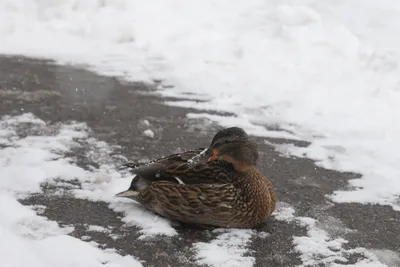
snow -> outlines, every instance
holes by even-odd
[[[99,232],[108,233],[108,234],[111,233],[111,230],[101,226],[97,225],[87,225],[87,231]]]
[[[251,256],[245,255],[249,252],[247,248],[248,243],[250,243],[252,236],[256,233],[252,230],[234,229],[227,230],[214,230],[214,232],[222,232],[214,239],[208,243],[199,242],[194,244],[194,246],[197,250],[197,263],[201,265],[224,267],[224,266],[229,267],[251,267],[255,262],[255,258]]]
[[[252,0],[248,1],[208,0],[198,1],[162,0],[63,0],[57,1],[35,0],[0,0],[0,53],[52,58],[62,63],[82,64],[102,74],[119,76],[129,80],[160,81],[157,92],[172,98],[185,97],[185,101],[167,101],[166,104],[196,109],[200,112],[188,114],[188,119],[204,118],[215,121],[223,126],[240,125],[253,135],[309,141],[311,145],[307,147],[284,146],[284,151],[291,155],[314,159],[321,167],[361,173],[362,177],[350,181],[348,189],[335,191],[329,198],[337,203],[354,202],[387,205],[400,212],[400,170],[399,166],[400,98],[400,38],[395,34],[400,28],[400,2],[393,0],[304,1],[286,0],[277,1]],[[52,265],[58,256],[66,265],[98,266],[103,262],[135,266],[140,264],[133,259],[102,251],[93,246],[65,235],[70,230],[41,219],[14,199],[39,190],[42,182],[58,183],[55,178],[66,180],[77,179],[83,183],[83,189],[71,188],[76,197],[107,201],[113,210],[125,213],[124,223],[141,227],[142,238],[158,235],[177,235],[169,222],[126,200],[115,200],[113,194],[124,189],[130,178],[116,171],[109,145],[89,137],[90,130],[82,123],[51,125],[30,115],[3,118],[0,122],[0,195],[2,199],[1,219],[2,247],[0,256],[12,265]],[[308,236],[294,238],[297,250],[301,253],[304,265],[312,264],[322,256],[332,266],[338,266],[333,260],[343,260],[344,255],[357,252],[344,249],[345,240],[331,237],[323,230],[316,227],[315,219],[297,218],[287,210],[277,214],[278,218],[303,224],[308,230]],[[227,238],[246,240],[245,232],[222,233],[209,244],[198,243],[199,261],[211,264],[224,264],[206,256],[214,249],[227,257],[233,253],[242,264],[251,264],[251,257],[241,257],[243,247],[220,243]],[[84,169],[77,166],[74,159],[63,156],[79,144],[94,148],[86,157],[99,164],[100,168]],[[353,266],[380,266],[374,255],[360,249],[366,260]],[[61,243],[77,255],[73,260],[61,254]],[[18,133],[26,123],[34,133],[22,138]],[[207,114],[212,110],[227,112],[232,115]],[[17,257],[17,251],[26,251],[25,258]],[[276,145],[277,150],[282,151],[282,145]],[[147,128],[151,123],[143,121]]]
[[[371,252],[375,254],[378,258],[388,266],[399,266],[400,264],[400,255],[398,254],[399,253],[391,250],[383,249],[381,250],[372,250]]]
[[[216,110],[233,113],[233,117],[209,116],[207,118],[231,125],[241,125],[262,136],[302,139],[313,143],[310,147],[293,149],[292,153],[314,159],[323,167],[344,171],[360,172],[364,177],[351,181],[350,187],[354,189],[336,191],[330,198],[337,202],[355,202],[388,205],[400,211],[399,201],[400,189],[399,149],[400,115],[398,104],[400,97],[399,58],[400,37],[392,34],[400,29],[400,4],[397,0],[302,1],[287,0],[279,1],[253,0],[249,1],[207,0],[203,1],[155,0],[146,1],[132,0],[105,1],[97,0],[73,0],[51,1],[27,0],[1,0],[0,5],[0,53],[15,54],[52,58],[61,62],[83,64],[103,74],[121,76],[128,80],[159,81],[159,93],[172,97],[185,97],[186,101],[168,101],[170,105],[188,106],[202,110]],[[282,131],[268,130],[277,124]]]
[[[61,227],[55,222],[49,221],[36,215],[33,211],[19,203],[9,194],[0,189],[0,201],[1,205],[0,214],[0,255],[3,266],[21,267],[28,266],[42,267],[55,265],[64,267],[83,266],[142,266],[141,264],[130,256],[122,256],[110,251],[103,251],[96,247],[72,237],[65,235],[73,230],[69,227],[65,228]]]
[[[145,136],[149,137],[150,138],[154,138],[155,134],[154,133],[151,129],[148,129],[144,131],[143,134]]]
[[[140,124],[144,126],[149,127],[150,126],[150,122],[148,120],[144,119],[140,121]]]
[[[374,253],[362,247],[358,247],[353,249],[346,249],[344,246],[348,241],[340,237],[334,238],[329,235],[326,231],[318,227],[318,222],[316,219],[309,217],[295,216],[295,210],[289,205],[285,203],[278,203],[275,218],[278,220],[298,224],[307,228],[307,236],[294,236],[293,241],[296,251],[300,253],[302,262],[302,267],[323,265],[331,267],[348,266],[359,267],[363,266],[368,267],[384,267],[388,266],[381,262],[379,258]],[[348,263],[348,258],[353,255],[354,256],[362,255],[364,258],[353,264]],[[393,258],[396,254],[389,255]]]
[[[4,266],[69,266],[142,266],[137,260],[130,256],[122,256],[110,250],[102,250],[96,247],[94,242],[87,243],[67,235],[75,229],[69,226],[61,226],[56,223],[38,215],[34,210],[41,212],[46,208],[39,206],[25,207],[16,200],[29,194],[41,192],[40,184],[44,182],[67,185],[67,181],[77,179],[83,183],[83,190],[73,186],[69,188],[76,196],[88,198],[92,200],[103,200],[109,202],[111,207],[125,213],[131,224],[136,225],[135,220],[136,216],[140,215],[140,223],[145,225],[147,220],[148,224],[152,227],[151,232],[144,230],[143,236],[164,234],[168,235],[175,234],[174,230],[166,220],[154,220],[154,215],[147,213],[128,202],[122,202],[114,197],[115,193],[121,191],[129,182],[118,174],[108,153],[112,150],[107,144],[90,137],[90,130],[85,124],[76,122],[49,124],[28,113],[18,116],[5,116],[0,119],[0,171],[1,175],[0,184],[0,234],[1,238],[0,247],[0,257]],[[86,158],[100,165],[99,169],[92,168],[84,169],[76,165],[76,159],[65,157],[66,153],[70,152],[78,146],[90,148]],[[93,225],[88,227],[88,231],[101,231],[109,233],[109,229]],[[19,257],[22,250],[24,257]]]

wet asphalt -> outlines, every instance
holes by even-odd
[[[110,144],[121,146],[120,153],[130,159],[153,158],[195,147],[207,146],[219,126],[205,120],[188,120],[186,114],[197,110],[167,106],[162,102],[169,99],[159,97],[155,92],[155,85],[122,81],[115,77],[106,77],[72,66],[61,66],[50,61],[25,58],[2,56],[0,60],[0,115],[14,115],[30,112],[42,119],[54,123],[73,120],[86,122],[93,131],[93,136]],[[361,246],[370,249],[385,249],[400,252],[400,214],[387,206],[331,203],[325,196],[336,190],[346,188],[349,180],[360,176],[353,173],[341,173],[317,167],[312,160],[281,156],[272,146],[265,143],[294,143],[298,145],[308,145],[289,140],[265,138],[256,138],[260,149],[259,167],[273,183],[276,189],[278,201],[289,204],[294,207],[298,216],[308,216],[318,219],[321,227],[334,237],[342,237],[348,240],[347,249]],[[95,241],[104,247],[117,249],[121,254],[130,254],[142,261],[144,266],[197,266],[191,246],[192,242],[208,242],[217,234],[207,230],[195,229],[182,227],[178,228],[178,236],[139,240],[139,229],[127,226],[120,220],[121,216],[110,209],[107,203],[76,199],[67,194],[56,196],[50,193],[54,188],[43,184],[43,193],[32,195],[19,201],[27,205],[45,205],[46,209],[42,215],[63,225],[75,225],[75,230],[70,234],[76,237]],[[269,237],[254,237],[249,248],[250,254],[256,258],[255,266],[296,266],[302,263],[298,253],[294,251],[293,236],[304,236],[308,232],[302,226],[277,220],[273,217],[257,231],[269,232]],[[109,233],[88,232],[84,226],[86,224],[100,225],[111,229],[112,233],[123,237],[114,240]],[[155,135],[154,139],[142,135],[144,128],[140,126],[143,119],[148,120]],[[349,264],[361,259],[359,255],[348,255]],[[77,149],[74,156],[82,160],[81,165],[85,164],[83,156]],[[400,262],[389,262],[389,266],[400,266]]]

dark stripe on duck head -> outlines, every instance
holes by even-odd
[[[238,142],[246,140],[250,139],[249,138],[249,137],[245,131],[242,128],[238,127],[230,127],[221,130],[215,134],[214,138],[213,138],[211,143],[210,148],[214,148],[218,147],[223,144],[230,143]]]

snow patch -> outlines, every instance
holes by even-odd
[[[86,227],[87,231],[98,232],[107,233],[107,234],[111,233],[111,230],[107,228],[97,225],[86,225]]]
[[[194,248],[198,251],[196,256],[198,264],[205,264],[210,266],[227,267],[251,267],[255,262],[255,258],[248,255],[249,251],[247,247],[251,241],[251,239],[256,232],[252,230],[234,229],[227,230],[214,230],[214,232],[220,233],[215,239],[208,243],[200,242],[194,244]]]
[[[353,249],[346,249],[344,246],[348,241],[342,238],[333,238],[324,230],[318,227],[319,223],[316,219],[308,217],[299,217],[295,216],[295,209],[284,203],[279,203],[275,217],[278,220],[299,224],[307,229],[307,236],[293,236],[293,242],[295,246],[295,250],[301,254],[302,266],[317,266],[321,264],[332,267],[341,266],[350,266],[359,267],[363,266],[384,267],[387,266],[381,262],[372,252],[364,248],[360,247]],[[349,264],[348,261],[349,256],[354,254],[355,255],[362,255],[363,259],[354,264]]]
[[[149,127],[151,125],[149,121],[145,119],[141,119],[143,120],[140,120],[140,124],[144,126]]]
[[[392,251],[392,250],[383,249],[381,250],[371,250],[371,252],[377,256],[377,257],[389,267],[393,267],[400,266],[400,256],[399,252]]]
[[[143,132],[144,136],[146,136],[150,138],[154,138],[155,134],[151,129],[148,129]]]
[[[85,124],[74,122],[50,124],[43,121],[31,114],[24,114],[19,116],[5,116],[0,119],[0,171],[2,178],[0,182],[0,235],[2,236],[0,244],[0,257],[6,266],[97,266],[142,266],[139,262],[130,256],[121,256],[112,251],[98,249],[97,244],[85,242],[67,235],[74,229],[69,226],[63,227],[36,214],[32,209],[44,211],[43,207],[30,207],[21,205],[16,199],[34,193],[40,193],[42,183],[68,184],[77,181],[82,184],[82,190],[78,186],[73,186],[54,192],[55,196],[64,190],[86,198],[107,201],[119,211],[125,212],[133,225],[147,225],[146,234],[176,234],[167,220],[157,222],[151,213],[145,212],[131,203],[120,202],[114,196],[116,192],[129,185],[129,179],[123,179],[122,174],[116,171],[115,162],[122,159],[110,156],[111,148],[106,144],[89,137],[91,131]],[[84,147],[89,148],[86,157],[101,167],[87,166],[87,170],[76,165],[76,159],[64,156],[78,147]],[[88,230],[109,232],[109,230],[90,225]],[[20,257],[20,251],[24,251],[24,257]],[[134,222],[139,216],[139,222]],[[65,251],[71,252],[65,255]]]
[[[391,170],[384,166],[382,166],[380,171],[376,170],[374,166],[376,158],[371,158],[362,152],[362,148],[359,143],[353,145],[358,147],[359,154],[357,161],[351,161],[352,157],[348,153],[344,146],[340,145],[326,145],[322,148],[317,145],[319,141],[315,141],[307,147],[297,147],[293,145],[283,144],[273,144],[275,150],[280,152],[284,155],[289,156],[304,157],[314,159],[317,165],[325,168],[351,172],[357,170],[362,174],[362,177],[349,180],[349,188],[344,190],[337,190],[327,197],[337,203],[345,203],[354,202],[376,204],[387,205],[391,206],[394,210],[400,211],[400,190],[399,192],[400,181],[397,177],[397,170],[393,169]],[[383,170],[392,176],[387,176],[379,172]],[[371,151],[370,155],[377,156],[378,151],[373,152]],[[390,155],[385,155],[385,157],[390,157]],[[392,163],[394,168],[394,161]]]
[[[3,266],[53,266],[55,265],[64,267],[83,266],[96,266],[100,267],[105,265],[116,266],[143,266],[130,256],[121,256],[113,252],[103,251],[89,244],[72,237],[66,235],[74,229],[71,227],[61,227],[57,223],[36,215],[34,211],[25,206],[21,205],[14,197],[7,192],[0,190],[0,201],[1,205],[0,214],[0,233],[1,237],[0,248],[0,255]],[[20,256],[23,251],[23,257]]]
[[[261,231],[257,233],[257,236],[260,238],[268,238],[271,234],[267,232]]]
[[[171,222],[168,220],[155,214],[150,212],[142,206],[131,201],[127,200],[127,201],[114,202],[110,204],[110,208],[117,212],[124,212],[125,214],[124,218],[121,220],[129,226],[136,226],[140,228],[141,235],[138,239],[143,239],[160,235],[169,236],[173,236],[177,234],[176,230],[171,227]]]

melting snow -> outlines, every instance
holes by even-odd
[[[50,182],[56,179],[71,180],[76,179],[88,183],[92,181],[94,174],[75,165],[74,159],[65,157],[65,153],[79,145],[78,140],[87,138],[89,129],[83,123],[74,123],[50,125],[30,114],[25,114],[20,116],[5,116],[0,121],[0,138],[1,142],[0,157],[0,201],[1,205],[0,214],[0,257],[4,266],[52,266],[56,265],[68,267],[77,266],[131,266],[142,266],[139,262],[130,256],[121,256],[111,251],[101,250],[93,245],[67,235],[73,228],[60,226],[56,223],[39,216],[29,207],[21,205],[16,199],[27,194],[41,191],[40,186],[41,182]],[[99,189],[97,192],[91,191],[90,194],[106,194]],[[107,183],[117,182],[123,179],[106,180]],[[30,135],[24,137],[24,131],[29,131]],[[90,226],[89,230],[100,230],[93,226]],[[95,187],[99,187],[100,185],[94,181]],[[44,207],[31,207],[40,210]],[[20,257],[22,252],[25,257]]]
[[[251,237],[256,233],[252,230],[230,229],[228,230],[214,230],[214,232],[223,232],[209,243],[204,243],[202,242],[193,244],[195,248],[198,251],[196,256],[199,264],[206,264],[210,266],[227,267],[252,267],[256,259],[254,257],[247,255],[249,252],[247,247],[251,240]]]
[[[150,138],[154,138],[155,134],[154,133],[151,129],[148,129],[144,131],[143,134],[148,137]]]
[[[370,267],[385,267],[388,266],[380,262],[377,256],[367,249],[360,247],[353,249],[346,249],[343,245],[347,243],[348,241],[342,238],[331,238],[328,233],[317,226],[317,220],[309,217],[295,217],[295,210],[291,207],[282,203],[278,203],[280,204],[276,212],[275,218],[279,220],[298,224],[307,228],[307,236],[294,236],[293,241],[296,250],[300,253],[303,264],[300,266],[318,266],[322,264],[329,267],[348,266],[359,267],[363,266]],[[350,255],[362,255],[363,259],[353,264],[348,264],[348,259]]]

